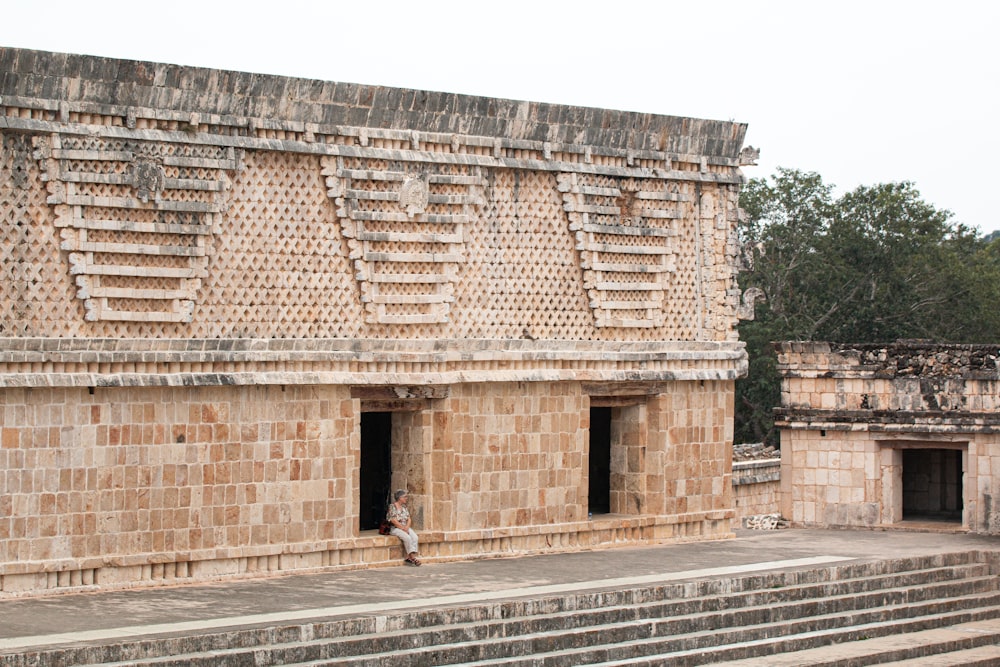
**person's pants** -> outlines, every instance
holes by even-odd
[[[390,529],[390,533],[400,539],[402,542],[407,556],[418,551],[418,537],[414,530],[410,528],[405,532],[394,526]]]

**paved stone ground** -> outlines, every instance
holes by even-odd
[[[0,601],[0,651],[43,647],[72,642],[145,636],[386,612],[396,610],[534,595],[731,575],[745,572],[822,566],[828,564],[972,550],[1000,550],[1000,538],[952,532],[902,532],[788,529],[772,531],[738,531],[736,539],[728,540],[452,563],[428,563],[419,568],[403,567],[169,587]]]

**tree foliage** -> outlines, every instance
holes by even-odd
[[[757,307],[755,320],[740,323],[740,338],[746,343],[750,361],[748,376],[737,382],[736,441],[777,443],[770,411],[779,404],[780,386],[771,342],[783,340],[822,340],[859,343],[885,343],[900,339],[928,339],[940,342],[1000,342],[1000,240],[987,241],[974,230],[952,221],[952,214],[924,202],[911,182],[862,186],[838,198],[818,174],[781,168],[769,179],[752,179],[741,193],[741,205],[745,213],[740,229],[747,267],[740,277],[741,288],[759,287],[767,300]]]

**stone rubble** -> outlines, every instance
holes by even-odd
[[[763,443],[747,443],[743,444],[736,444],[733,448],[733,462],[764,460],[780,458],[780,450],[772,446],[766,445]]]

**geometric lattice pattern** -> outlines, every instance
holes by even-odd
[[[731,314],[738,302],[730,259],[739,250],[734,238],[737,187],[687,178],[682,174],[621,174],[571,169],[541,170],[526,162],[504,167],[460,161],[374,146],[346,155],[309,155],[290,150],[235,151],[222,145],[192,145],[183,138],[107,137],[94,133],[22,134],[4,130],[0,170],[0,251],[3,259],[0,299],[8,315],[0,321],[3,334],[140,338],[226,337],[616,340],[730,340],[734,335]]]
[[[528,338],[560,340],[592,340],[596,337],[616,338],[619,333],[595,329],[583,285],[574,236],[567,231],[566,216],[554,173],[547,171],[500,169],[489,171],[489,192],[481,219],[468,233],[466,268],[458,287],[454,335],[458,338]]]
[[[223,336],[261,338],[363,338],[371,335],[366,329],[358,290],[333,204],[327,195],[318,157],[279,151],[247,151],[241,160],[240,171],[233,177],[225,219],[224,232],[213,238],[215,248],[208,275],[203,282],[194,323],[186,327],[192,337],[214,337]]]
[[[357,157],[327,157],[322,160],[329,196],[335,200],[364,304],[366,322],[388,324],[423,324],[448,322],[459,267],[465,260],[465,226],[474,220],[483,203],[484,178],[480,167]]]
[[[62,249],[69,252],[70,273],[76,277],[77,297],[84,300],[88,321],[192,322],[195,297],[205,275],[213,230],[219,226],[228,182],[226,171],[237,169],[236,153],[232,148],[181,143],[152,142],[52,134],[50,148],[39,151],[39,157],[45,160],[49,182],[49,204],[56,205],[56,226],[62,229]]]
[[[684,216],[677,203],[691,200],[689,196],[681,193],[677,185],[661,179],[642,179],[579,173],[560,173],[557,178],[569,219],[569,229],[575,232],[584,275],[584,281],[597,327],[661,327],[665,319],[665,298],[669,277],[676,269],[678,221]]]
[[[51,211],[47,205],[44,186],[41,181],[37,163],[32,157],[32,136],[0,131],[0,308],[4,314],[0,318],[0,337],[52,335],[54,331],[64,331],[60,326],[66,322],[69,311],[76,322],[81,317],[71,287],[65,279],[65,261],[58,251],[57,233],[51,222]]]

